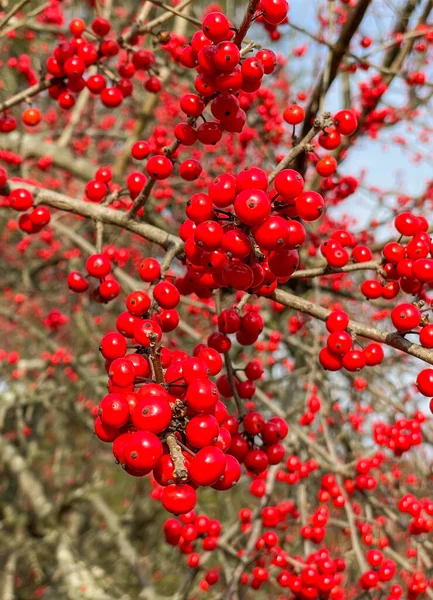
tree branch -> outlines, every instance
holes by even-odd
[[[356,321],[350,320],[348,330],[362,337],[387,345],[426,362],[433,365],[433,351],[422,347],[407,340],[402,336],[395,332],[390,333],[384,332],[370,326],[362,324]],[[282,290],[277,289],[271,297],[278,302],[297,311],[304,313],[323,321],[326,321],[331,311],[309,301]]]
[[[109,224],[114,225],[137,234],[142,237],[163,247],[167,248],[175,244],[177,249],[177,253],[180,253],[183,246],[181,239],[158,228],[143,222],[138,222],[128,217],[127,213],[112,209],[108,207],[72,198],[62,194],[14,180],[9,182],[10,189],[25,188],[29,190],[33,193],[38,204],[44,204],[60,210],[82,216]]]
[[[169,449],[170,455],[173,461],[174,467],[173,475],[178,479],[182,481],[186,480],[188,476],[188,471],[185,466],[185,458],[180,447],[177,442],[176,438],[174,434],[169,434],[166,441]]]
[[[298,156],[307,151],[309,144],[318,133],[327,127],[331,127],[333,124],[330,113],[325,113],[314,120],[313,127],[307,132],[299,143],[295,145],[283,159],[279,163],[269,176],[269,183],[272,183],[278,173],[282,170],[288,167],[295,161]]]

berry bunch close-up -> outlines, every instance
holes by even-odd
[[[248,0],[241,1],[153,0],[6,0],[0,3],[0,328],[0,600],[433,600],[433,202],[432,163],[433,4],[432,0]]]

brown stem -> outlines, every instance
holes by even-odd
[[[322,113],[324,114],[314,120],[313,127],[307,132],[302,140],[298,144],[294,146],[272,172],[269,177],[269,183],[272,183],[278,173],[292,164],[297,157],[308,149],[308,146],[313,138],[322,130],[328,127],[332,126],[333,122],[330,113]]]
[[[230,356],[227,351],[224,355],[225,365],[229,381],[233,394],[234,398],[238,411],[240,417],[243,417],[245,414],[245,408],[239,396],[235,383],[234,377],[234,372]]]
[[[27,4],[30,0],[21,0],[14,5],[11,9],[0,21],[0,30],[8,23],[13,16]]]
[[[130,231],[139,235],[166,248],[176,243],[179,253],[183,245],[182,242],[178,237],[165,232],[158,228],[148,224],[130,219],[126,213],[97,204],[82,201],[50,190],[38,188],[20,181],[12,181],[8,184],[11,189],[24,188],[32,191],[36,198],[37,203],[48,205],[63,211],[69,212],[106,223],[111,224]]]
[[[168,434],[166,442],[169,449],[170,455],[173,461],[174,465],[174,469],[173,474],[177,479],[185,481],[188,476],[188,472],[185,466],[185,458],[180,447],[177,442],[176,438],[174,434]]]
[[[160,353],[161,355],[161,347],[157,347],[156,344],[151,344],[151,354],[150,358],[153,369],[155,381],[159,384],[162,384],[164,380],[163,369],[162,367]]]
[[[349,323],[348,330],[362,337],[382,343],[422,360],[433,365],[433,351],[422,347],[407,340],[402,336],[396,332],[387,332],[381,331],[373,327],[351,320]],[[326,321],[331,311],[308,300],[303,299],[285,291],[276,289],[271,298],[284,305],[323,321]]]
[[[32,97],[54,85],[64,80],[60,78],[52,78],[39,81],[38,83],[18,93],[7,100],[0,104],[0,111],[3,111]]]
[[[248,7],[241,24],[233,40],[234,43],[240,47],[243,40],[251,24],[259,3],[259,0],[249,0]]]
[[[332,275],[334,274],[350,272],[362,270],[373,270],[377,271],[380,265],[380,261],[375,260],[359,263],[349,264],[340,268],[331,268],[327,263],[321,266],[303,270],[300,270],[294,273],[291,278],[295,279],[306,278],[310,278],[325,275]]]

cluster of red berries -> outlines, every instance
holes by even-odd
[[[330,512],[328,506],[321,506],[308,518],[309,524],[301,527],[301,534],[303,538],[311,541],[316,544],[320,544],[324,539],[326,532],[325,528],[328,523],[330,516]]]
[[[109,394],[101,401],[95,425],[96,434],[104,441],[113,443],[113,451],[117,461],[133,476],[142,476],[152,472],[156,482],[163,487],[160,500],[167,510],[179,514],[192,510],[196,500],[196,487],[209,485],[218,490],[228,490],[240,479],[240,465],[234,449],[239,450],[239,439],[246,450],[242,457],[246,467],[257,472],[265,470],[269,462],[277,459],[273,456],[280,446],[277,442],[287,434],[287,424],[281,419],[275,418],[266,423],[261,415],[257,422],[264,431],[262,442],[268,454],[261,450],[249,449],[248,442],[238,434],[239,424],[219,399],[218,387],[208,377],[218,375],[222,368],[222,360],[218,350],[202,344],[196,347],[192,357],[181,351],[171,352],[159,345],[163,331],[170,331],[178,322],[176,307],[180,298],[177,288],[167,280],[161,280],[152,287],[153,304],[148,293],[141,291],[132,292],[126,299],[126,310],[119,315],[116,323],[117,331],[108,334],[102,339],[101,350],[109,377],[108,388]],[[154,284],[161,274],[160,265],[153,259],[149,258],[142,261],[139,267],[140,278]],[[250,377],[257,378],[262,373],[260,365],[253,363],[246,369]],[[110,261],[105,255],[94,255],[93,260]],[[128,355],[128,338],[134,351]],[[171,316],[174,310],[177,320]],[[255,434],[250,431],[251,441]]]
[[[28,234],[33,234],[39,232],[48,225],[51,219],[51,213],[45,206],[38,206],[34,207],[34,201],[33,194],[28,190],[24,188],[17,188],[10,192],[9,199],[9,206],[15,210],[22,213],[18,220],[19,229]],[[6,179],[0,171],[0,188],[6,184],[7,178]]]
[[[38,75],[31,65],[31,57],[27,54],[22,54],[18,57],[10,57],[7,62],[8,69],[16,69],[19,73],[19,77],[25,77],[28,86],[32,86],[38,83]],[[22,122],[28,126],[33,126],[40,122],[41,118],[39,110],[33,107],[29,107],[22,112]],[[0,114],[0,133],[9,133],[17,128],[17,120],[11,115],[7,114],[5,110],[1,116]]]
[[[285,464],[286,470],[280,469],[277,473],[277,481],[286,483],[288,485],[294,485],[305,479],[313,472],[317,470],[318,464],[316,460],[310,459],[303,463],[297,455],[291,455],[286,458]]]
[[[133,88],[132,79],[136,73],[145,71],[151,73],[155,60],[155,56],[151,50],[139,49],[124,55],[118,63],[116,68],[118,75],[114,75],[117,84],[111,86],[107,86],[107,77],[102,73],[91,73],[85,81],[84,76],[90,67],[103,64],[121,52],[121,47],[118,41],[113,37],[108,37],[112,26],[109,21],[101,17],[96,17],[91,24],[90,30],[86,29],[85,22],[79,18],[73,19],[68,26],[73,37],[58,44],[46,63],[47,70],[54,78],[53,84],[49,89],[50,96],[57,101],[60,107],[69,110],[75,105],[75,95],[87,87],[91,93],[99,96],[103,105],[109,108],[117,107],[122,103],[124,98],[131,95]],[[158,92],[161,87],[159,79],[152,74],[143,85],[147,91]],[[83,32],[95,39],[91,42],[83,37]],[[138,41],[137,38],[132,40],[132,45]]]
[[[47,315],[44,320],[44,326],[54,331],[58,331],[62,326],[66,324],[69,320],[68,316],[64,314],[59,310],[53,309]]]
[[[182,553],[188,555],[188,566],[192,568],[198,568],[200,561],[200,555],[195,552],[196,546],[200,540],[203,551],[212,551],[216,549],[218,544],[218,539],[221,533],[222,529],[220,521],[210,518],[203,514],[196,515],[195,511],[191,511],[182,515],[179,519],[171,518],[166,520],[163,527],[163,531],[166,542],[170,545],[177,546]]]
[[[367,561],[372,568],[362,574],[359,580],[359,586],[364,590],[372,590],[377,587],[381,583],[392,581],[396,572],[396,566],[394,561],[390,559],[385,559],[383,554],[380,550],[372,549],[367,552],[366,557]]]
[[[345,592],[340,586],[343,581],[343,573],[346,568],[346,562],[342,557],[331,558],[329,550],[324,547],[310,554],[305,559],[299,555],[291,556],[282,548],[278,545],[278,537],[274,532],[268,531],[260,538],[258,548],[265,552],[255,562],[255,566],[252,571],[250,586],[254,589],[258,589],[273,576],[281,588],[290,590],[296,600],[306,600],[314,598],[341,600],[345,598]],[[244,586],[249,580],[246,572],[243,581]],[[275,566],[280,570],[274,575]]]
[[[367,246],[356,243],[356,238],[349,232],[345,230],[336,230],[331,237],[320,245],[320,252],[331,268],[341,268],[345,266],[351,261],[355,263],[360,263],[372,260],[373,256],[371,251]]]
[[[256,474],[263,473],[269,465],[275,465],[280,463],[284,457],[285,453],[285,449],[281,442],[288,435],[288,426],[286,421],[280,417],[271,417],[267,422],[261,412],[251,411],[244,416],[242,423],[242,433],[237,432],[232,434],[230,452],[239,462],[244,464],[245,468],[250,472]]]
[[[421,418],[412,418],[414,419],[405,418],[397,419],[395,423],[390,425],[381,422],[375,424],[373,428],[373,439],[378,445],[385,446],[393,451],[394,455],[399,457],[409,450],[413,447],[421,444],[423,440],[421,426],[421,424],[425,418],[420,412]]]
[[[204,122],[195,130],[190,123],[179,123],[175,130],[176,139],[183,144],[192,145],[197,139],[206,144],[216,144],[221,138],[223,131],[240,133],[246,122],[246,116],[236,96],[240,92],[254,92],[259,89],[264,75],[272,73],[276,63],[275,54],[269,50],[259,50],[255,56],[243,59],[238,44],[233,41],[235,30],[225,15],[220,12],[210,12],[204,17],[202,31],[194,34],[189,44],[183,49],[180,59],[182,66],[191,69],[196,69],[195,87],[198,94],[185,94],[180,101],[181,110],[190,118],[194,120],[201,115],[207,103],[211,100],[210,108],[215,121]]]
[[[385,459],[383,452],[377,452],[372,458],[362,458],[357,461],[356,468],[358,474],[354,480],[345,480],[345,488],[348,493],[354,492],[356,487],[359,490],[372,490],[376,488],[377,484],[377,479],[370,472],[381,466]]]
[[[255,343],[263,329],[264,323],[262,316],[258,313],[254,311],[248,311],[242,317],[235,308],[221,310],[217,321],[219,333],[214,333],[209,336],[208,341],[209,345],[222,352],[228,351],[231,346],[230,334],[236,334],[236,340],[241,344],[247,346]],[[263,369],[258,361],[252,361],[245,367],[245,375],[250,383],[246,385],[242,385],[237,378],[235,379],[238,390],[242,393],[243,388],[247,387],[253,389],[254,385],[252,382],[260,378],[263,373]],[[228,395],[224,394],[224,389],[220,389],[222,395],[228,397],[232,397],[232,393],[228,390]],[[222,388],[225,387],[223,381],[221,383]]]
[[[328,473],[322,476],[320,484],[321,488],[318,493],[318,497],[321,502],[327,502],[331,499],[335,508],[340,508],[344,506],[346,502],[344,491],[342,490],[335,477],[333,473]]]
[[[236,176],[229,174],[220,175],[209,185],[208,194],[196,193],[187,201],[186,212],[187,219],[180,228],[180,236],[184,240],[188,272],[184,279],[185,284],[183,292],[188,294],[197,284],[206,291],[223,287],[248,291],[262,295],[271,295],[279,282],[287,281],[300,264],[297,248],[305,242],[306,235],[305,227],[294,216],[306,221],[313,221],[319,218],[324,208],[324,200],[316,191],[303,192],[304,181],[299,173],[291,169],[281,170],[274,179],[275,188],[268,192],[269,183],[267,174],[261,169],[253,167],[243,171]]]
[[[85,293],[89,288],[88,277],[92,277],[96,279],[100,282],[98,286],[92,290],[91,296],[94,301],[102,303],[106,303],[112,300],[118,296],[121,290],[120,284],[111,273],[112,269],[112,263],[106,254],[102,253],[90,255],[86,262],[87,277],[78,271],[73,271],[68,274],[67,279],[67,284],[70,290],[76,293]]]
[[[319,397],[313,392],[308,398],[306,404],[306,409],[304,413],[299,417],[298,421],[300,425],[305,427],[311,425],[314,421],[321,408],[321,401]]]
[[[419,571],[415,571],[411,576],[410,580],[408,583],[408,596],[409,600],[417,600],[418,597],[426,592],[429,587],[429,582],[426,578],[426,576],[423,572]],[[398,595],[397,598],[401,598]],[[400,587],[399,585],[395,587]]]
[[[374,108],[378,103],[382,95],[386,92],[388,88],[387,84],[383,80],[381,74],[377,73],[371,77],[369,81],[363,81],[359,83],[359,89],[361,93],[361,102],[363,107],[370,108]]]
[[[359,185],[359,180],[352,176],[339,175],[334,177],[328,177],[322,181],[320,187],[325,196],[327,204],[334,206],[338,204],[356,192]],[[357,249],[352,251],[352,259],[356,262],[362,262],[356,259],[360,251]]]
[[[95,178],[88,181],[85,187],[85,192],[86,198],[92,202],[99,203],[106,197],[110,190],[110,186],[112,179],[112,170],[108,167],[100,167],[95,173]]]
[[[398,508],[400,512],[409,514],[412,518],[408,526],[408,529],[411,535],[421,535],[433,531],[433,501],[426,497],[418,499],[412,494],[406,494],[398,501]]]
[[[172,546],[177,546],[182,553],[187,555],[187,564],[190,569],[201,569],[201,557],[199,553],[194,551],[199,540],[201,540],[202,549],[207,552],[212,552],[217,548],[220,533],[222,529],[219,521],[215,519],[210,519],[205,514],[197,515],[193,510],[180,516],[179,520],[174,518],[170,518],[164,523],[163,530],[166,542]],[[212,568],[204,572],[204,575],[199,584],[201,590],[206,591],[212,586],[218,583],[220,576],[217,568]]]
[[[431,251],[432,242],[428,230],[428,221],[423,217],[418,217],[408,212],[402,212],[395,219],[394,225],[400,235],[411,238],[406,244],[401,241],[387,243],[383,250],[383,270],[386,276],[387,282],[385,286],[378,280],[365,280],[360,288],[367,299],[372,299],[382,298],[389,299],[395,298],[401,289],[405,293],[415,295],[420,293],[424,283],[429,286],[433,279],[433,261]],[[410,319],[411,327],[404,322],[405,314],[398,320],[396,306],[395,311],[396,318],[394,324],[398,331],[405,332],[417,327],[422,317],[415,309]],[[414,317],[419,314],[419,321]]]
[[[318,144],[323,148],[330,151],[337,149],[341,143],[341,136],[350,136],[354,134],[358,125],[357,117],[352,110],[343,109],[335,114],[333,119],[334,123],[334,127],[327,127],[321,132],[318,138]],[[333,164],[333,160],[329,162]]]
[[[355,372],[360,370],[367,366],[375,366],[381,363],[384,357],[384,353],[380,344],[376,343],[370,343],[363,349],[352,349],[354,340],[351,334],[346,330],[349,326],[349,317],[344,311],[338,310],[334,310],[330,314],[326,321],[326,327],[329,333],[327,340],[327,346],[322,349],[319,354],[319,361],[324,369],[332,371],[337,371],[343,368],[351,372]]]

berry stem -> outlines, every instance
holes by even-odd
[[[158,384],[162,384],[164,380],[163,370],[161,360],[161,347],[157,347],[155,344],[151,344],[151,354],[150,359],[152,367],[154,374],[154,379]]]
[[[260,0],[249,0],[248,7],[241,24],[233,40],[234,43],[240,47],[245,36],[252,22],[258,6]]]
[[[279,163],[269,176],[269,183],[272,183],[276,176],[280,171],[289,167],[298,156],[305,151],[311,141],[319,132],[327,127],[331,127],[333,123],[330,113],[326,112],[314,120],[313,126],[299,143],[293,147],[283,159]]]
[[[188,472],[185,466],[185,458],[174,434],[168,434],[166,442],[169,449],[170,455],[173,461],[174,465],[174,469],[173,473],[176,478],[185,481],[188,476]]]
[[[227,374],[233,394],[234,399],[237,407],[238,412],[240,417],[244,417],[246,413],[245,408],[240,398],[235,384],[234,377],[234,371],[230,356],[227,351],[224,355],[225,366]]]

